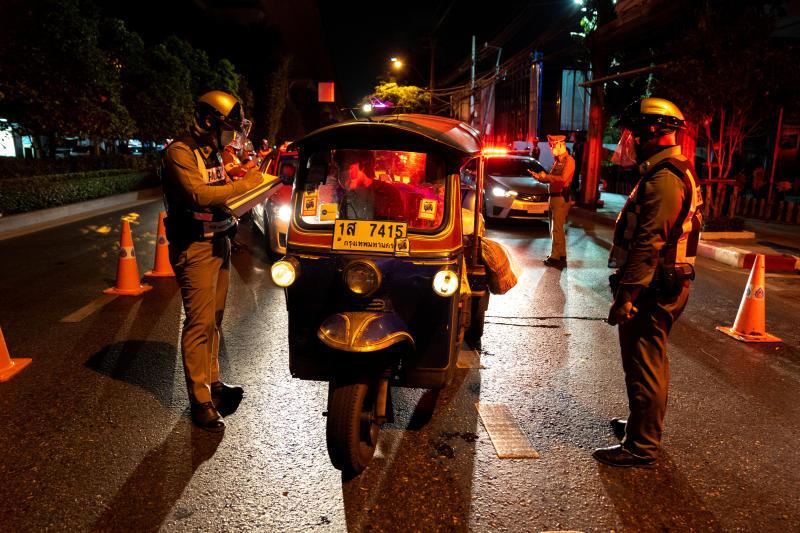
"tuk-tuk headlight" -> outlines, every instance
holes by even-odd
[[[274,283],[280,287],[288,287],[293,284],[297,277],[299,270],[299,265],[295,259],[287,257],[274,263],[271,267],[271,276]]]
[[[344,272],[344,281],[350,291],[360,296],[368,296],[374,293],[380,285],[381,281],[381,274],[377,267],[373,263],[366,261],[355,261],[346,266]]]
[[[443,269],[436,273],[433,279],[433,290],[439,295],[443,297],[449,297],[456,293],[460,285],[460,280],[458,274],[449,269]]]

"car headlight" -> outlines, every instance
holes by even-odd
[[[293,284],[297,277],[299,270],[299,265],[295,259],[287,257],[274,263],[270,270],[272,279],[275,284],[280,287],[288,287]]]
[[[460,280],[458,274],[448,269],[443,269],[436,273],[433,279],[433,290],[439,295],[443,297],[448,297],[453,295],[458,289],[460,285]]]
[[[283,221],[287,221],[290,220],[292,212],[292,208],[288,205],[281,205],[277,211],[277,218]]]
[[[372,263],[368,261],[354,261],[345,267],[343,275],[345,283],[351,292],[360,296],[368,296],[372,294],[377,290],[381,283],[381,274],[377,267]]]
[[[516,197],[518,194],[518,192],[511,190],[507,190],[501,187],[497,186],[492,189],[492,194],[497,197]]]

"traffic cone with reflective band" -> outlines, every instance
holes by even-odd
[[[5,343],[4,337],[1,328],[0,331],[0,382],[6,382],[28,365],[32,360],[29,358],[21,358],[11,359]]]
[[[162,211],[159,216],[157,239],[154,266],[153,270],[145,272],[144,276],[151,277],[174,277],[175,275],[169,260],[169,243],[167,240],[164,221],[166,213]]]
[[[102,291],[107,294],[130,295],[139,295],[146,291],[152,289],[152,286],[141,283],[137,263],[129,222],[123,219],[122,226],[116,284],[114,287]]]
[[[718,330],[738,340],[745,342],[781,342],[781,339],[765,332],[765,258],[763,254],[758,254],[752,268],[740,305],[733,327],[716,326]]]

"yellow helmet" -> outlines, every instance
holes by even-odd
[[[668,100],[660,98],[641,98],[627,107],[620,120],[620,125],[629,129],[636,133],[643,133],[643,127],[657,126],[656,134],[661,135],[672,132],[685,126],[685,120],[683,114],[675,104]]]
[[[195,123],[198,128],[204,131],[210,131],[220,129],[239,130],[245,121],[243,108],[237,98],[226,92],[214,90],[201,95],[196,101],[194,115]]]

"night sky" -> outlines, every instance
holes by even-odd
[[[352,1],[312,0],[277,1],[271,0],[175,0],[169,1],[141,0],[134,3],[103,2],[103,11],[127,21],[130,26],[149,40],[158,40],[172,32],[208,51],[212,57],[227,57],[250,78],[256,78],[273,67],[278,56],[290,52],[295,58],[292,76],[317,80],[334,79],[337,83],[342,106],[353,106],[375,86],[379,77],[390,74],[388,58],[402,56],[411,66],[397,76],[401,83],[427,85],[429,81],[431,34],[436,40],[436,86],[441,87],[441,82],[469,57],[471,35],[476,34],[479,52],[484,42],[504,46],[502,60],[532,41],[566,13],[575,12],[577,8],[572,0],[508,1],[480,4],[466,0],[434,0],[373,4]],[[496,50],[487,52],[480,66],[488,70],[495,60]]]

